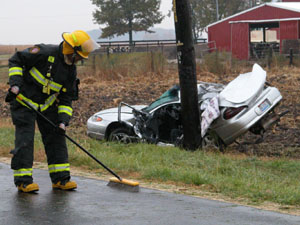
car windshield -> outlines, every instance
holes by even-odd
[[[158,99],[153,102],[148,106],[142,109],[144,111],[149,112],[155,108],[168,102],[177,101],[179,99],[178,94],[179,90],[179,86],[177,84],[170,89],[163,93]]]

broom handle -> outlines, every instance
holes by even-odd
[[[100,161],[93,155],[85,149],[74,140],[66,134],[63,135],[68,139],[74,144],[87,154],[89,156],[93,159],[99,164],[103,167],[113,175],[121,181],[123,180],[114,172]]]
[[[64,136],[88,155],[109,172],[121,181],[122,181],[121,177],[120,177],[114,172],[100,161],[94,156],[90,153],[84,148],[74,140],[66,134],[64,132],[63,136]],[[17,94],[17,98],[23,102],[24,103],[32,110],[34,111],[40,116],[48,122],[52,127],[57,128],[57,126],[50,120],[44,115],[42,113],[35,109],[29,104],[25,101],[23,101],[22,97],[18,95]]]

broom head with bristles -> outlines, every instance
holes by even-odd
[[[107,185],[111,187],[112,187],[129,191],[134,192],[138,192],[139,190],[139,183],[135,181],[131,181],[126,179],[123,179],[119,180],[119,179],[115,177],[111,177],[113,178],[110,178],[109,183]]]

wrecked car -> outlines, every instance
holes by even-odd
[[[200,147],[211,145],[221,149],[231,144],[248,131],[259,136],[262,141],[263,136],[266,131],[279,122],[281,117],[285,115],[287,111],[280,113],[274,111],[282,99],[282,96],[277,88],[269,85],[266,81],[266,73],[258,64],[254,64],[252,71],[248,73],[242,74],[226,85],[214,83],[201,82],[197,84],[199,109],[200,114],[202,143]],[[126,103],[121,102],[118,107],[104,110],[96,113],[87,120],[87,135],[94,138],[127,143],[141,141],[155,144],[164,143],[162,144],[181,145],[183,138],[182,119],[180,99],[180,89],[178,85],[175,85],[160,96],[158,99],[147,106],[143,105],[136,105],[132,106]]]

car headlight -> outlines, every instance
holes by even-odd
[[[95,115],[93,116],[92,117],[92,121],[95,122],[101,122],[103,120],[102,117],[98,116],[100,115]]]

